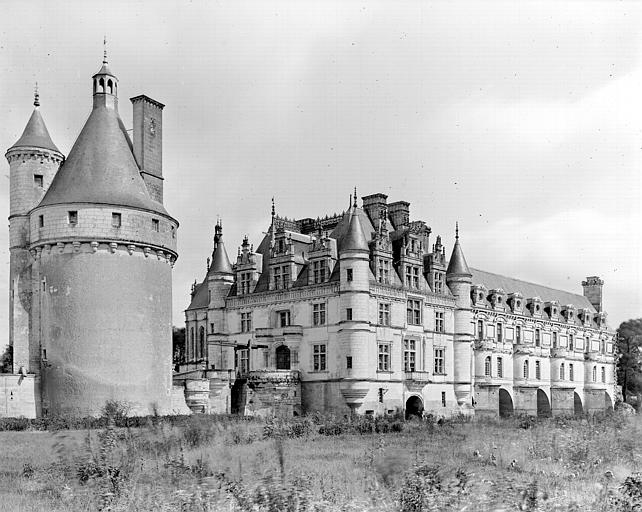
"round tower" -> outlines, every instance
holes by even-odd
[[[132,414],[169,413],[171,389],[171,269],[177,256],[176,243],[177,221],[170,216],[161,203],[153,200],[142,178],[132,150],[132,145],[118,113],[118,81],[104,59],[100,72],[93,76],[93,109],[74,145],[39,205],[31,211],[29,218],[31,237],[29,248],[33,258],[38,299],[41,305],[40,344],[44,361],[42,375],[43,409],[45,413],[81,416],[99,414],[106,401],[113,400],[128,405]]]
[[[22,368],[30,373],[37,373],[39,369],[39,349],[32,341],[33,335],[32,331],[38,325],[31,325],[30,318],[33,309],[32,298],[32,270],[28,247],[30,242],[29,211],[39,203],[57,171],[64,157],[52,141],[40,112],[39,94],[36,89],[34,100],[34,109],[21,137],[5,154],[10,166],[10,202],[9,231],[10,235],[9,342],[13,362],[12,369],[6,364],[0,370],[17,372]]]
[[[368,359],[373,352],[370,347],[374,340],[370,331],[369,316],[369,278],[370,272],[369,247],[361,226],[359,215],[365,215],[364,211],[356,207],[356,193],[355,202],[348,213],[347,230],[339,240],[338,249],[340,272],[339,322],[338,339],[342,362],[349,358],[351,362],[350,379],[372,379],[373,368],[376,368],[376,361]],[[356,411],[365,401],[368,389],[353,382],[347,382],[340,387],[343,397],[351,408]],[[373,395],[367,400],[376,402],[377,398]]]
[[[472,405],[472,374],[473,354],[472,350],[473,330],[473,319],[470,296],[472,281],[472,275],[467,264],[459,242],[458,225],[456,231],[455,243],[446,273],[446,282],[456,301],[456,308],[454,312],[454,389],[458,404],[464,411],[470,409]]]

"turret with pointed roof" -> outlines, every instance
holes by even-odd
[[[233,270],[223,242],[222,222],[219,219],[215,227],[214,246],[211,264],[208,271],[208,275],[221,274],[233,274]]]
[[[458,225],[457,223],[455,242],[449,263],[446,273],[448,279],[455,276],[472,278],[472,274],[468,266],[459,242],[459,234]]]

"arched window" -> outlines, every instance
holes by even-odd
[[[291,366],[290,355],[290,351],[288,347],[284,345],[280,345],[276,350],[276,370],[289,370]]]
[[[541,366],[540,361],[536,361],[535,364],[535,378],[536,380],[540,380],[541,378]]]
[[[606,382],[606,370],[604,366],[602,366],[601,369],[601,382],[604,383]]]
[[[500,357],[498,357],[497,360],[497,377],[499,378],[503,378],[503,359]]]
[[[561,363],[559,371],[559,378],[560,380],[564,380],[565,378],[565,364],[563,363]]]
[[[524,361],[523,370],[523,375],[524,379],[528,379],[529,377],[529,364],[528,360],[526,360]]]
[[[199,329],[199,342],[197,350],[197,359],[201,359],[204,357],[205,337],[205,329],[202,325]]]
[[[497,329],[496,335],[497,343],[503,343],[503,327],[502,323],[497,323],[496,329]]]
[[[595,365],[592,370],[592,381],[595,382],[597,381],[597,368]]]
[[[570,381],[574,381],[574,369],[573,364],[569,364],[569,379]]]
[[[105,83],[104,78],[100,78],[99,80],[100,92],[103,93],[105,92]]]
[[[491,375],[492,370],[491,365],[491,357],[489,356],[488,355],[485,359],[485,376],[490,377]]]
[[[113,94],[113,83],[111,79],[107,81],[107,84],[109,93],[112,94]]]

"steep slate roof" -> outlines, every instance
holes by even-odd
[[[464,256],[463,251],[460,246],[458,236],[456,239],[446,273],[446,275],[470,275],[471,273]]]
[[[586,297],[582,295],[560,290],[497,274],[475,269],[470,269],[473,275],[472,282],[475,285],[484,285],[488,290],[502,288],[507,294],[519,292],[523,295],[525,299],[537,296],[541,298],[543,302],[557,300],[563,306],[568,304],[572,304],[578,308],[586,308],[595,313],[595,309],[591,304]]]
[[[359,217],[358,211],[364,212],[354,207],[350,212],[348,226],[345,233],[343,235],[338,241],[338,252],[353,251],[369,252],[368,242],[367,241],[362,226],[363,219]],[[343,224],[343,220],[340,224]]]
[[[187,310],[200,309],[208,307],[208,291],[207,280],[205,280],[197,285],[195,292],[189,305]]]
[[[168,215],[162,204],[152,200],[141,176],[132,151],[132,145],[121,119],[114,109],[98,106],[91,113],[67,158],[55,176],[52,183],[42,200],[39,206],[69,203],[93,203],[126,206],[154,211],[164,215]]]
[[[34,147],[48,149],[60,153],[60,152],[51,139],[43,119],[37,106],[33,111],[31,116],[21,136],[15,144],[10,149],[25,147]]]
[[[214,251],[212,256],[212,260],[208,274],[215,273],[223,273],[232,274],[234,273],[227,254],[222,238],[220,238]]]

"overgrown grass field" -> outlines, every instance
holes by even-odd
[[[393,419],[309,417],[287,422],[216,416],[195,416],[176,419],[150,418],[134,429],[112,425],[97,429],[46,431],[0,432],[0,509],[14,511],[145,511],[150,510],[207,511],[431,511],[507,511],[511,510],[604,511],[642,510],[642,421],[636,416],[615,416],[572,419],[451,420],[438,424],[431,421],[404,421]]]

